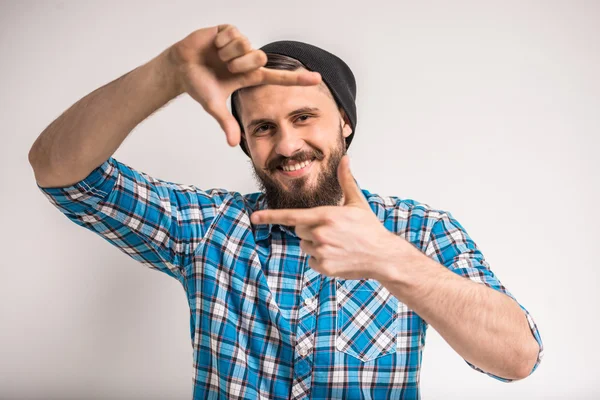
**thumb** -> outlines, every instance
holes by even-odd
[[[225,104],[217,103],[207,105],[205,109],[212,117],[216,119],[226,136],[228,144],[233,147],[239,144],[241,137],[241,133],[239,125],[237,121],[229,111]]]
[[[342,158],[338,167],[338,179],[344,195],[344,205],[352,205],[370,209],[370,207],[366,199],[357,184],[350,170],[349,162],[350,164],[349,156],[344,155]]]

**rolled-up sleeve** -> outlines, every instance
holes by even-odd
[[[518,304],[523,311],[532,334],[539,346],[537,360],[529,375],[538,367],[543,357],[544,348],[538,328],[533,318],[526,308],[520,304],[492,271],[480,250],[462,225],[454,218],[450,212],[444,212],[435,222],[431,229],[431,236],[425,252],[430,257],[434,259],[454,272],[475,282],[480,283],[509,296]],[[468,365],[478,371],[504,382],[511,382],[515,380],[500,377],[485,371],[465,360]]]
[[[178,184],[154,178],[110,157],[80,181],[66,187],[45,188],[37,185],[51,203],[73,222],[101,236],[130,257],[154,269],[159,270],[183,282],[183,272],[194,249],[202,239],[210,224],[229,195],[225,189],[213,189],[204,191],[194,186]]]

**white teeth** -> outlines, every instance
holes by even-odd
[[[297,170],[303,168],[309,164],[310,164],[311,161],[307,161],[289,166],[282,166],[282,169],[285,171],[289,172]]]

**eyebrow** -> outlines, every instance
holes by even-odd
[[[297,114],[315,112],[319,111],[319,108],[315,107],[303,107],[290,112],[287,116],[288,118],[292,116]],[[271,122],[271,120],[263,118],[259,118],[261,119],[255,119],[250,122],[247,126],[248,131],[249,130],[255,126],[262,123],[267,123]]]

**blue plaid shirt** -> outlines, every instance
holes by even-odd
[[[245,195],[221,189],[202,190],[194,186],[163,181],[138,171],[111,157],[80,181],[68,187],[40,189],[57,208],[72,221],[98,234],[132,258],[177,279],[186,291],[190,312],[190,329],[194,354],[194,399],[385,399],[419,399],[420,367],[428,324],[375,280],[347,280],[323,276],[312,270],[294,232],[278,225],[252,225],[249,218],[252,212],[266,207],[264,194],[259,192]],[[512,296],[497,278],[467,232],[449,212],[437,210],[413,200],[379,196],[362,190],[372,209],[385,227],[413,244],[427,255],[458,274]],[[534,371],[542,359],[543,347],[539,332],[530,314],[521,306],[540,349]],[[509,381],[486,372],[467,362],[474,369],[503,381]]]

